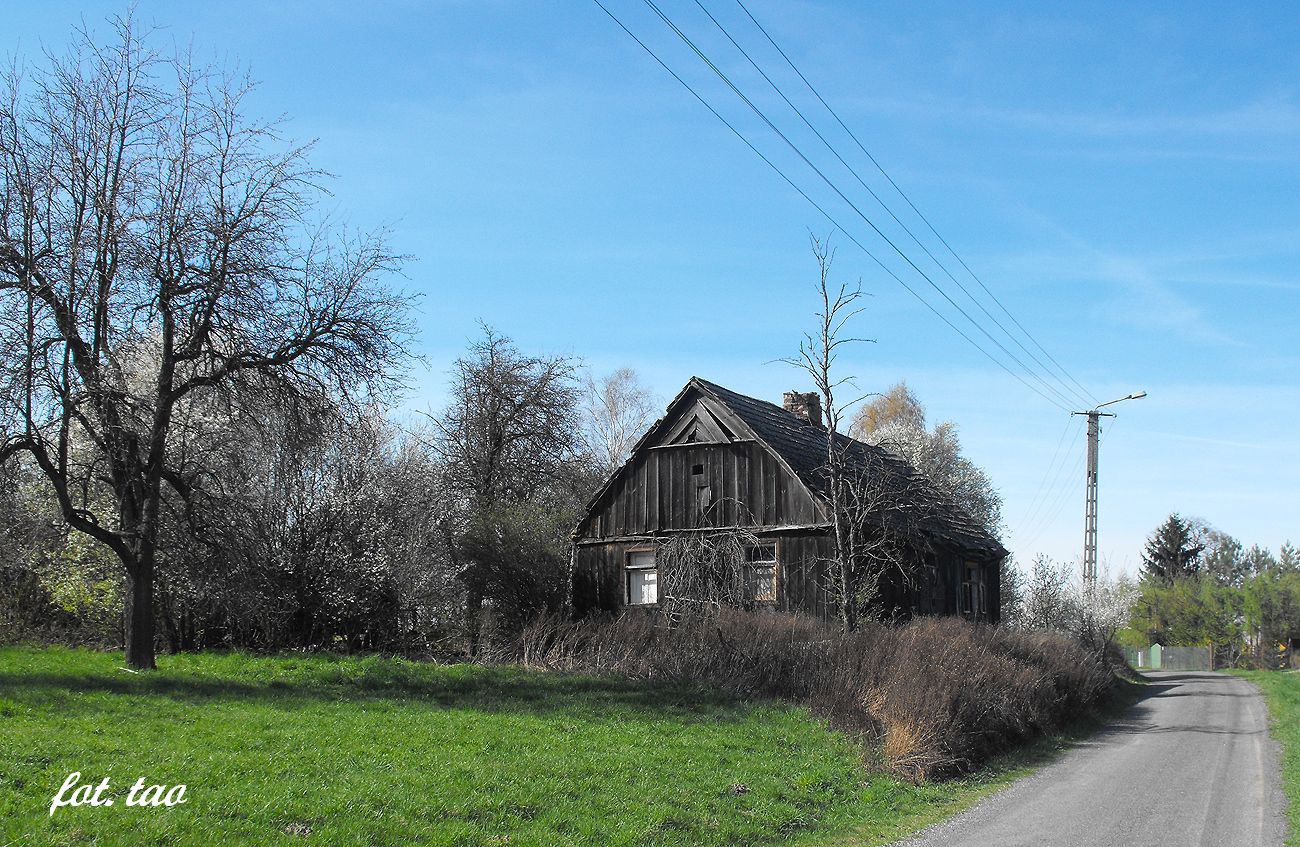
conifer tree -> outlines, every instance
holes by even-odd
[[[1174,513],[1149,537],[1143,555],[1143,576],[1169,584],[1179,578],[1199,575],[1202,554],[1206,545],[1193,525]]]

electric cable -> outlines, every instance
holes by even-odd
[[[1069,409],[1031,384],[983,347],[955,324],[883,262],[844,227],[828,212],[800,187],[720,113],[599,0],[592,1],[620,28],[717,118],[784,181],[811,205],[839,231],[939,319],[996,365],[1036,394],[1064,411]]]
[[[1028,375],[1048,391],[1056,395],[1059,400],[1053,400],[1037,389],[1033,390],[1063,410],[1072,402],[1058,389],[1029,368],[958,304],[939,286],[904,252],[819,168],[785,135],[751,99],[747,97],[717,65],[661,10],[653,0],[643,0],[660,18],[755,114],[780,139],[896,253],[950,305]]]
[[[1083,405],[1091,405],[1086,396],[1066,383],[996,317],[985,306],[920,239],[814,125],[804,113],[700,0],[695,0],[696,4],[722,34],[749,63],[832,155],[854,178],[858,183],[946,276],[994,325],[1050,378],[1059,382],[1061,386]],[[885,177],[889,179],[875,159],[867,154]],[[901,191],[891,178],[891,183],[901,195]],[[908,199],[914,212],[920,214]]]
[[[1015,325],[1047,358],[1062,374],[1092,401],[1089,405],[1096,405],[1099,401],[1067,370],[1043,346],[1006,307],[939,232],[865,146],[769,33],[750,11],[742,0],[735,0],[741,9],[833,118],[932,233],[969,275]]]

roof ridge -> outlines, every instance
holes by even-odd
[[[799,479],[815,494],[824,497],[825,482],[821,475],[825,453],[825,427],[816,427],[792,412],[770,401],[748,396],[701,378],[693,377],[694,381],[730,407],[757,436],[786,463]],[[835,438],[851,450],[861,451],[864,463],[868,454],[889,465],[889,473],[898,475],[923,490],[918,492],[927,503],[931,531],[951,542],[1001,555],[1007,555],[1006,548],[963,507],[939,488],[933,480],[904,457],[881,445],[868,443],[836,430]]]

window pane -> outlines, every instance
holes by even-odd
[[[749,598],[757,602],[776,602],[777,598],[775,579],[775,567],[759,565],[747,569],[748,582],[747,587]]]
[[[657,603],[657,571],[652,569],[628,570],[629,600],[630,604],[638,605],[653,604]]]
[[[655,565],[655,553],[652,551],[642,551],[629,553],[628,563],[629,567],[636,568],[653,568]]]

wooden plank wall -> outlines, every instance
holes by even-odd
[[[576,551],[575,570],[573,577],[573,599],[575,610],[580,614],[602,611],[613,612],[622,607],[625,601],[623,572],[628,549],[634,545],[623,543],[579,546]]]
[[[778,610],[789,613],[812,614],[834,621],[838,612],[827,582],[829,578],[826,563],[831,554],[832,542],[828,533],[801,532],[764,534],[778,543]],[[624,571],[628,551],[652,544],[649,539],[638,542],[613,542],[578,546],[573,587],[574,608],[580,615],[597,611],[616,611],[624,605]],[[958,615],[964,561],[948,550],[936,554],[936,580],[932,582],[922,577],[910,586],[897,581],[882,586],[881,607],[889,617],[908,617],[912,615]],[[985,565],[989,599],[989,620],[996,623],[1000,618],[1000,593],[997,576],[999,569],[995,562]]]
[[[675,446],[644,450],[596,504],[585,534],[586,538],[612,538],[652,534],[658,532],[706,527],[751,527],[813,524],[818,518],[811,496],[768,451],[752,441],[727,444]],[[701,504],[700,485],[705,486],[706,503]],[[698,476],[691,472],[697,464],[704,472]]]
[[[771,535],[778,543],[778,609],[785,612],[812,614],[834,619],[836,611],[830,596],[824,589],[826,576],[825,560],[829,554],[831,543],[829,536],[815,533]],[[574,609],[580,614],[602,611],[616,611],[624,605],[625,595],[624,571],[628,552],[634,548],[646,546],[647,542],[611,542],[582,545],[577,548],[573,588]]]
[[[833,541],[828,533],[785,534],[778,539],[778,555],[780,566],[778,577],[778,608],[784,612],[816,615],[826,619],[835,619],[837,611],[827,584],[828,574],[827,562],[833,550]]]

